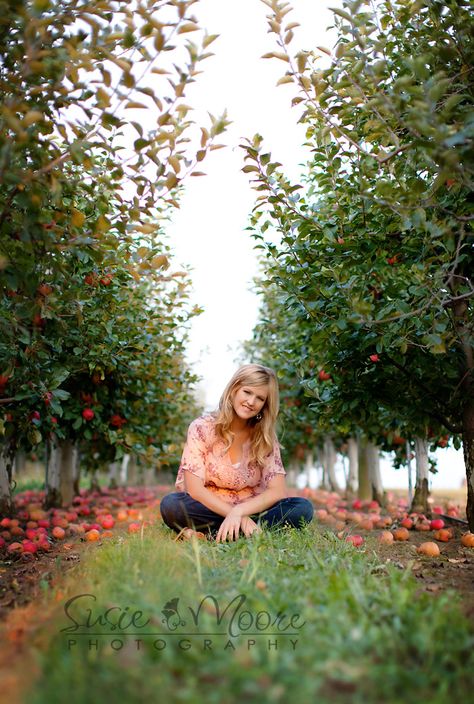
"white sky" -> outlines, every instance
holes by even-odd
[[[193,276],[195,301],[206,311],[193,322],[189,358],[202,378],[207,407],[216,407],[223,388],[238,365],[235,361],[240,343],[251,336],[258,310],[258,299],[250,290],[252,279],[257,273],[257,261],[250,235],[245,230],[255,197],[247,175],[241,172],[244,153],[238,146],[242,139],[258,132],[264,136],[266,145],[295,179],[300,172],[298,165],[306,158],[303,150],[304,128],[296,123],[300,112],[289,105],[294,94],[290,86],[274,86],[288,66],[282,61],[261,59],[262,54],[275,49],[275,35],[268,34],[266,16],[268,8],[258,0],[201,0],[195,7],[195,14],[209,33],[221,35],[210,47],[215,55],[202,64],[204,71],[186,97],[199,116],[199,109],[219,116],[226,108],[233,123],[219,141],[228,144],[227,148],[211,153],[202,164],[207,176],[187,180],[180,211],[176,213],[172,227],[168,228],[179,264],[189,263],[194,269]],[[295,29],[294,50],[329,42],[325,30],[331,19],[327,0],[293,0],[294,12],[287,16],[288,21],[299,21],[303,27]]]
[[[200,0],[193,12],[209,33],[221,35],[209,48],[216,54],[201,64],[204,71],[187,93],[187,100],[195,109],[196,120],[206,119],[207,111],[219,116],[226,108],[233,123],[219,141],[229,146],[212,153],[201,165],[208,176],[188,179],[181,204],[168,231],[175,254],[175,269],[187,265],[192,266],[193,300],[206,311],[193,320],[189,350],[189,361],[203,380],[202,389],[208,410],[216,407],[223,388],[238,365],[239,345],[251,336],[258,313],[259,298],[251,292],[252,280],[257,273],[257,259],[250,233],[245,231],[256,194],[250,187],[248,175],[242,173],[244,151],[238,147],[243,137],[251,138],[257,132],[263,136],[265,148],[272,152],[273,159],[282,163],[288,176],[297,180],[307,154],[301,145],[304,140],[304,128],[296,123],[301,110],[290,107],[295,90],[291,85],[275,86],[286,69],[286,63],[273,59],[261,59],[262,54],[276,49],[274,34],[268,34],[266,16],[269,9],[258,0]],[[331,47],[333,41],[326,30],[332,19],[329,7],[342,6],[341,0],[289,0],[294,10],[286,19],[301,22],[291,46],[293,52],[321,45]],[[432,486],[459,487],[465,469],[459,453],[449,450],[439,452],[440,473],[432,480]],[[388,463],[384,463],[385,485],[394,487],[406,485],[406,471],[391,471]]]

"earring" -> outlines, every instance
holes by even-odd
[[[255,419],[257,422],[261,420],[263,417],[263,415],[260,411],[255,417]]]

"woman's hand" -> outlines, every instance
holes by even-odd
[[[247,538],[253,533],[256,532],[260,533],[262,530],[260,526],[256,524],[254,520],[248,516],[243,516],[241,522],[241,528]]]
[[[228,535],[231,540],[237,540],[239,537],[239,531],[242,522],[246,517],[242,516],[241,510],[235,505],[227,515],[219,528],[216,538],[216,542],[226,541]]]
[[[216,537],[216,542],[225,541],[229,535],[231,540],[237,540],[239,537],[239,529],[241,529],[245,536],[248,537],[254,532],[261,532],[261,527],[257,525],[253,519],[248,516],[243,516],[236,505],[225,518],[220,527]]]

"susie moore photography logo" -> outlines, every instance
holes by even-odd
[[[165,650],[171,643],[182,650],[197,648],[204,650],[220,649],[233,650],[244,641],[248,649],[262,643],[269,650],[283,648],[296,649],[301,630],[305,624],[298,613],[287,614],[283,610],[273,614],[263,609],[256,611],[249,608],[246,594],[239,594],[226,603],[209,593],[196,605],[184,604],[179,597],[173,597],[164,603],[159,619],[155,614],[149,618],[143,611],[126,606],[113,605],[105,607],[99,604],[95,594],[83,593],[70,598],[63,607],[68,624],[59,631],[65,637],[68,651],[82,646],[90,650],[97,650],[105,645],[116,651],[121,650],[126,642],[132,642],[139,651],[144,644],[157,650]]]

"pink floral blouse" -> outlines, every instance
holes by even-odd
[[[240,463],[232,464],[229,453],[225,451],[225,442],[216,435],[214,418],[210,415],[205,415],[196,419],[190,424],[175,484],[176,491],[185,491],[184,482],[184,472],[189,471],[204,480],[204,486],[216,494],[225,501],[234,505],[240,503],[261,493],[268,487],[268,482],[277,474],[286,474],[281,459],[279,445],[275,443],[273,451],[266,457],[265,465],[261,468],[253,461],[248,461],[249,441],[244,443],[242,457]]]

